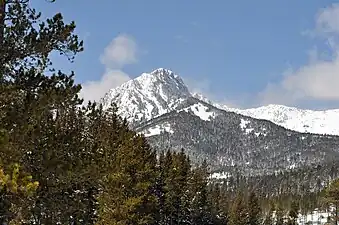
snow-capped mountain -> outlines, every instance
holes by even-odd
[[[169,70],[160,68],[150,73],[144,73],[140,76],[108,92],[102,100],[102,102],[106,108],[114,101],[118,106],[120,115],[126,118],[137,132],[145,134],[153,147],[164,150],[170,148],[174,150],[185,149],[195,163],[206,159],[214,170],[229,171],[235,170],[244,174],[267,174],[279,171],[292,170],[309,166],[328,165],[339,160],[339,136],[334,136],[300,133],[296,131],[289,130],[270,121],[254,118],[264,115],[275,115],[274,119],[281,124],[289,118],[294,119],[296,109],[290,110],[286,107],[276,107],[270,106],[244,111],[237,109],[232,109],[216,104],[199,94],[191,94],[179,76]],[[306,123],[298,121],[300,125]]]
[[[125,118],[131,123],[136,123],[146,121],[173,110],[185,99],[191,95],[181,78],[170,70],[161,68],[160,68],[150,73],[144,73],[140,76],[123,84],[115,89],[111,89],[104,97],[101,101],[103,104],[104,108],[108,108],[113,100],[119,107],[118,113]]]
[[[271,105],[255,108],[242,110],[238,109],[232,109],[225,107],[223,109],[232,111],[255,118],[269,120],[288,129],[294,130],[300,132],[306,132],[311,133],[324,134],[339,135],[339,109],[319,111],[307,110],[300,109],[281,105],[275,105],[271,104]]]
[[[227,106],[220,103],[213,102],[206,97],[199,93],[194,93],[193,96],[198,99],[206,102],[216,107],[224,110],[233,112],[255,118],[260,119],[268,120],[279,125],[288,129],[296,131],[305,133],[324,134],[335,135],[339,135],[339,109],[325,110],[313,110],[301,109],[294,107],[290,107],[282,105],[270,104],[266,106],[262,106],[257,108],[242,109],[232,108]]]
[[[271,105],[248,109],[241,109],[231,108],[219,103],[213,102],[199,93],[190,93],[187,87],[181,78],[172,71],[164,68],[159,68],[150,73],[144,73],[140,76],[114,89],[110,90],[101,101],[106,109],[113,100],[119,107],[119,113],[128,120],[131,124],[143,122],[177,109],[182,102],[189,97],[193,97],[221,109],[238,113],[244,115],[259,119],[265,119],[291,130],[319,134],[339,135],[339,109],[320,111],[306,110],[280,105]]]

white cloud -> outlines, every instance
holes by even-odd
[[[316,18],[316,30],[315,30],[318,34],[323,33],[321,34],[328,33],[339,33],[339,4],[335,3],[330,6],[319,11]]]
[[[101,99],[107,92],[107,91],[120,85],[126,82],[130,79],[129,75],[124,72],[120,70],[107,70],[101,78],[100,80],[94,81],[89,81],[85,83],[82,85],[82,89],[80,93],[80,96],[85,99],[85,100],[87,104],[87,101],[97,101]]]
[[[132,37],[125,34],[122,34],[113,39],[109,45],[104,49],[104,53],[101,55],[100,60],[107,68],[121,68],[126,65],[129,64],[137,62],[137,56],[136,58],[137,51],[137,47],[136,43]]]
[[[339,44],[338,40],[339,36],[339,4],[334,4],[329,7],[323,9],[317,14],[315,22],[315,28],[312,34],[316,37],[322,37],[326,42],[330,51],[330,55],[325,60],[321,51],[317,48],[310,50],[309,55],[310,58],[308,63],[295,70],[292,70],[285,72],[282,81],[276,84],[268,84],[265,90],[258,95],[263,104],[273,103],[280,104],[297,104],[304,101],[314,100],[315,101],[339,101],[339,95],[338,87],[339,83]]]
[[[107,47],[105,48],[103,53],[100,57],[100,61],[105,67],[105,71],[99,80],[92,81],[88,81],[82,84],[82,89],[79,95],[86,101],[97,101],[105,95],[109,90],[118,86],[126,82],[131,79],[130,76],[123,71],[124,66],[128,64],[137,63],[137,56],[138,48],[134,38],[126,34],[122,34],[113,39]]]

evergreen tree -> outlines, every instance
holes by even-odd
[[[251,225],[257,225],[261,224],[261,209],[259,204],[258,199],[254,192],[251,192],[249,196],[248,205],[248,224]]]
[[[274,204],[271,203],[270,206],[269,210],[266,216],[264,221],[264,225],[270,225],[274,224],[273,219],[273,212],[275,211]]]
[[[339,218],[339,179],[338,179],[336,180],[335,180],[325,189],[324,194],[324,202],[334,207],[334,211],[332,217],[331,215],[331,220],[334,221],[335,224],[338,224]]]
[[[285,223],[285,215],[284,210],[281,203],[278,203],[277,207],[276,208],[276,225],[284,225]]]
[[[225,191],[224,190],[223,186],[221,186],[221,190],[220,205],[220,214],[219,218],[221,219],[220,223],[223,224],[228,224],[228,223],[230,216],[230,198],[231,200],[230,194],[229,194]]]
[[[174,153],[167,152],[165,157],[164,164],[169,169],[166,171],[165,184],[164,189],[166,194],[165,195],[165,201],[166,223],[169,224],[190,224],[190,214],[189,209],[191,200],[189,194],[190,193],[188,184],[190,177],[191,172],[191,168],[189,159],[182,150],[180,153]]]
[[[175,180],[172,180],[173,176],[173,169],[174,165],[173,158],[173,153],[170,151],[168,149],[164,157],[163,165],[164,185],[163,189],[164,195],[164,205],[163,203],[164,211],[164,217],[162,223],[165,224],[171,224],[174,219],[173,216],[174,218],[175,207],[177,207],[176,196],[175,192],[176,186],[174,185]]]
[[[298,216],[299,212],[299,206],[298,202],[294,200],[295,201],[292,201],[289,213],[289,219],[288,224],[291,225],[296,225],[298,224],[297,221]]]
[[[64,224],[81,222],[87,224],[91,220],[86,220],[93,212],[93,190],[96,189],[94,179],[89,179],[87,172],[92,163],[93,159],[84,164],[83,157],[89,153],[84,151],[85,141],[83,134],[85,117],[78,105],[82,102],[78,97],[80,85],[74,85],[73,74],[69,75],[64,74],[60,71],[52,74],[44,74],[48,69],[53,73],[49,56],[53,51],[67,56],[71,61],[77,53],[82,51],[82,42],[78,42],[78,37],[73,34],[75,27],[75,23],[65,24],[60,13],[56,14],[53,18],[42,21],[41,14],[36,12],[31,6],[30,1],[15,1],[3,0],[0,5],[0,40],[1,44],[0,53],[0,90],[2,94],[0,98],[0,129],[8,131],[8,148],[0,148],[0,160],[6,170],[16,163],[20,163],[24,171],[31,174],[38,180],[39,184],[34,204],[27,208],[31,210],[31,219],[36,223],[43,224],[60,223]]]
[[[2,168],[0,168],[0,224],[17,224],[28,223],[30,218],[30,209],[34,200],[33,195],[34,195],[39,184],[38,182],[32,180],[32,176],[26,174],[20,171],[20,166],[17,164],[15,164],[11,174],[6,174]]]
[[[220,225],[222,224],[226,224],[227,222],[227,208],[228,203],[226,195],[226,193],[221,190],[220,184],[216,183],[217,184],[212,184],[209,191],[209,201],[211,204],[211,208],[212,224]]]
[[[165,221],[165,189],[164,191],[165,183],[165,179],[166,169],[164,165],[165,156],[164,151],[163,151],[159,153],[158,167],[157,172],[158,170],[154,191],[157,198],[156,210],[157,212],[155,215],[155,224],[163,225],[166,224]]]
[[[154,153],[146,142],[144,137],[136,135],[133,131],[128,131],[120,137],[124,137],[123,144],[116,154],[113,171],[108,175],[106,183],[104,185],[104,192],[101,196],[99,201],[100,205],[99,220],[97,224],[150,224],[154,222],[154,218],[153,215],[156,204],[156,198],[152,190],[156,177],[155,171],[156,165],[156,158]]]
[[[248,220],[247,218],[248,218],[247,208],[245,203],[243,193],[239,192],[234,202],[233,203],[230,216],[229,224],[232,225],[243,225],[247,224]]]
[[[208,197],[208,189],[207,189],[209,173],[208,172],[208,167],[206,161],[203,161],[202,165],[193,171],[193,175],[191,188],[190,188],[192,192],[192,209],[191,207],[192,215],[192,220],[193,224],[212,224],[212,222],[211,207],[212,207]]]

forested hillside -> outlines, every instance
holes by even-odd
[[[272,194],[260,185],[252,185],[256,178],[249,180],[245,177],[233,177],[233,182],[210,179],[210,166],[205,159],[193,165],[184,150],[173,152],[167,149],[153,149],[144,136],[130,129],[127,121],[118,116],[117,107],[113,104],[105,110],[100,104],[90,102],[85,104],[78,96],[81,86],[74,82],[74,73],[66,74],[53,67],[50,54],[59,54],[72,62],[77,54],[83,51],[83,43],[75,33],[75,22],[65,23],[60,13],[46,20],[33,8],[30,0],[0,0],[0,224],[95,224],[99,225],[176,224],[252,224],[295,224],[299,211],[305,214],[317,207],[328,209],[331,203],[337,204],[338,181],[324,189],[312,187],[313,181],[305,185],[306,190],[302,191],[289,189],[292,185],[283,185],[287,178],[282,174],[273,179],[266,177],[271,181],[282,179],[271,185],[277,190]],[[272,211],[277,211],[275,220]],[[295,182],[301,175],[295,175]],[[337,172],[333,169],[333,178]]]

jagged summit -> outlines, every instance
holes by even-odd
[[[146,121],[171,111],[178,110],[179,105],[186,100],[193,97],[213,106],[226,111],[232,111],[240,114],[259,119],[265,119],[289,129],[302,132],[339,135],[339,128],[337,125],[339,122],[339,109],[333,110],[318,111],[298,109],[298,108],[272,104],[256,108],[244,109],[231,108],[214,102],[202,95],[197,93],[190,93],[187,87],[179,75],[169,69],[162,68],[158,68],[149,73],[143,73],[138,77],[125,83],[118,87],[110,90],[108,92],[101,101],[105,107],[110,106],[111,102],[115,102],[119,107],[118,113],[127,119],[130,123]]]
[[[149,73],[143,73],[138,77],[125,83],[118,87],[110,90],[101,101],[103,104],[104,108],[109,106],[113,100],[119,107],[119,113],[130,122],[136,122],[145,121],[171,111],[181,102],[191,96],[191,94],[181,78],[169,69],[159,68]]]
[[[156,75],[162,75],[173,76],[177,76],[179,75],[175,75],[175,74],[172,70],[164,68],[159,68],[154,70],[149,74]]]

